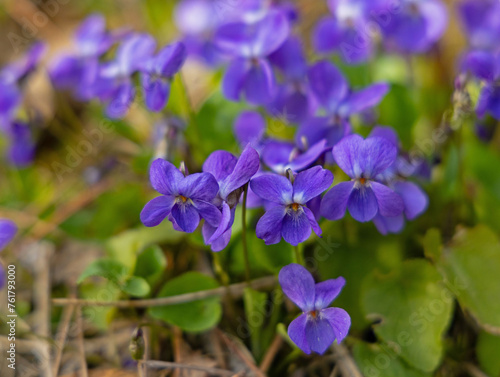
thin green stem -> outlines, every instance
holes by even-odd
[[[302,264],[302,258],[300,250],[298,245],[296,246],[294,246],[295,257],[297,265],[298,264]]]
[[[242,238],[243,248],[245,267],[245,274],[247,283],[250,284],[250,268],[248,252],[248,248],[246,236],[246,210],[248,190],[248,183],[244,186],[244,191],[242,207]]]

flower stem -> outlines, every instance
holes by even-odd
[[[250,268],[248,252],[248,248],[246,236],[246,210],[248,190],[248,183],[244,186],[244,191],[242,207],[242,238],[243,250],[245,266],[245,275],[247,283],[250,284]]]
[[[295,257],[297,265],[298,264],[303,264],[300,250],[298,245],[294,246]]]

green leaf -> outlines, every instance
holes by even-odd
[[[191,302],[160,307],[154,307],[149,310],[150,314],[154,317],[176,326],[188,332],[201,332],[215,327],[220,320],[222,311],[219,297],[210,297]],[[196,272],[189,272],[167,282],[160,291],[158,297],[168,297],[188,293],[216,288],[219,286],[216,280],[206,275]]]
[[[135,297],[143,297],[147,296],[150,292],[150,287],[146,280],[140,277],[133,276],[126,279],[125,281],[120,287],[124,292],[129,294]]]
[[[397,355],[397,351],[390,348],[386,345],[374,344],[370,344],[363,342],[357,342],[353,348],[353,355],[361,373],[365,376],[396,377],[423,377],[430,376],[430,374],[413,368]]]
[[[486,332],[481,332],[479,335],[476,347],[476,352],[478,360],[482,370],[490,376],[500,376],[500,358],[498,357],[498,353],[500,349],[500,337],[498,336],[492,335]]]
[[[442,337],[450,321],[453,307],[453,299],[445,286],[439,273],[431,264],[423,260],[410,260],[404,262],[399,269],[385,275],[375,272],[368,276],[364,282],[362,294],[362,305],[368,318],[380,320],[379,324],[374,325],[374,330],[378,337],[386,343],[396,347],[401,350],[400,355],[412,366],[423,371],[429,372],[434,370],[440,363],[443,351],[443,344]]]
[[[132,271],[136,263],[136,259],[139,251],[152,244],[159,243],[174,243],[184,237],[184,233],[180,232],[174,230],[170,221],[164,221],[156,227],[149,228],[141,226],[136,229],[128,230],[110,239],[106,244],[108,255],[124,264]]]
[[[89,277],[94,276],[99,276],[109,280],[115,284],[119,284],[122,279],[127,275],[128,271],[127,267],[118,261],[111,259],[99,259],[90,264],[83,272],[80,276],[77,282],[78,285],[84,280]]]
[[[471,313],[485,330],[496,332],[500,331],[500,287],[500,243],[495,233],[485,226],[481,225],[471,229],[460,229],[449,244],[445,248],[442,256],[437,262],[437,266],[444,276],[451,289],[456,296],[461,306]]]
[[[440,231],[435,228],[431,228],[433,229],[429,229],[425,235],[423,243],[424,243],[424,250],[426,257],[432,260],[437,260],[441,256],[442,250],[442,240]]]
[[[267,293],[256,291],[250,288],[245,288],[243,299],[244,301],[245,313],[248,326],[248,331],[250,331],[251,349],[254,356],[259,361],[264,351],[262,343],[262,332],[266,317],[266,309]]]
[[[161,277],[167,266],[167,260],[161,248],[157,245],[151,245],[144,250],[138,255],[134,273],[134,276],[138,276],[143,278],[147,280],[150,284],[153,284]]]

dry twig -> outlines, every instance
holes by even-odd
[[[52,304],[56,306],[74,305],[83,306],[108,306],[118,308],[128,308],[151,307],[172,305],[194,301],[210,297],[221,296],[225,295],[229,291],[234,298],[241,297],[247,287],[247,283],[231,284],[228,288],[222,287],[174,296],[150,299],[136,300],[104,301],[79,299],[71,298],[61,298],[52,300]],[[276,283],[276,278],[273,276],[252,280],[251,285],[253,289],[268,289],[273,287]]]

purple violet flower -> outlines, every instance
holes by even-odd
[[[281,46],[288,36],[290,29],[288,18],[281,12],[272,9],[264,18],[252,23],[241,22],[234,22],[223,25],[217,30],[215,37],[216,44],[221,51],[234,58],[227,69],[223,81],[223,90],[225,97],[233,101],[239,101],[243,94],[247,102],[257,105],[267,104],[274,98],[275,90],[275,77],[267,57]]]
[[[216,196],[219,189],[217,182],[210,173],[198,173],[185,176],[173,165],[169,162],[158,158],[152,164],[150,170],[150,176],[152,187],[162,195],[152,200],[146,204],[140,215],[142,223],[149,228],[159,225],[166,217],[170,215],[175,228],[184,232],[191,233],[195,231],[201,219],[217,227],[221,219],[221,213],[211,202]]]
[[[337,67],[327,61],[320,61],[310,68],[308,73],[309,83],[312,93],[322,108],[326,112],[326,116],[320,116],[312,117],[301,125],[296,136],[297,142],[305,137],[307,141],[310,145],[314,144],[323,139],[327,139],[327,144],[332,147],[352,131],[348,120],[351,116],[362,112],[377,105],[384,97],[389,89],[389,85],[385,83],[377,83],[355,92],[350,90],[348,82]]]
[[[147,34],[136,33],[128,36],[125,39],[119,46],[114,60],[106,63],[100,67],[98,77],[94,83],[92,90],[96,96],[107,103],[106,113],[109,117],[114,119],[121,118],[126,114],[135,96],[135,90],[131,78],[134,73],[146,69],[148,63],[153,55],[156,45],[155,39]]]
[[[60,89],[70,89],[78,99],[85,100],[89,100],[92,96],[92,86],[97,77],[99,70],[99,57],[105,53],[113,44],[119,35],[114,36],[107,32],[105,18],[99,14],[95,14],[86,18],[81,24],[77,30],[74,37],[75,41],[75,53],[71,54],[60,55],[53,61],[49,70],[49,74],[54,86]]]
[[[21,58],[7,65],[0,70],[0,131],[6,132],[13,120],[17,111],[23,100],[23,96],[21,87],[27,76],[35,70],[41,59],[46,49],[45,43],[35,43]]]
[[[167,103],[169,96],[172,77],[182,68],[186,58],[186,49],[183,43],[177,42],[163,48],[156,56],[149,60],[144,70],[141,75],[142,86],[144,91],[145,99],[147,107],[151,110],[157,112],[161,111]]]
[[[17,167],[24,167],[29,165],[33,162],[35,155],[35,144],[33,140],[32,132],[29,125],[18,121],[11,122],[11,124],[7,133],[10,139],[10,144],[8,154],[8,158],[12,164]]]
[[[448,15],[445,5],[439,0],[399,0],[398,9],[396,13],[394,10],[394,2],[391,0],[383,0],[381,7],[380,12],[386,11],[389,16],[386,23],[380,23],[385,42],[389,49],[395,49],[400,52],[405,53],[424,53],[436,43],[443,36],[448,24]]]
[[[253,192],[261,198],[274,204],[259,220],[256,227],[256,237],[263,239],[267,245],[279,243],[282,237],[287,242],[295,246],[307,240],[311,234],[311,228],[319,237],[322,232],[312,211],[306,206],[307,202],[316,197],[328,189],[333,181],[333,174],[320,166],[315,166],[296,175],[293,183],[283,176],[275,174],[264,174],[253,179],[249,182]]]
[[[322,355],[335,340],[339,343],[347,336],[351,323],[350,315],[342,308],[329,307],[332,301],[338,296],[345,284],[345,279],[340,277],[315,284],[313,277],[305,267],[297,264],[291,264],[282,268],[279,274],[279,281],[285,295],[299,307],[303,313],[289,324],[288,331],[289,338],[305,353],[309,355],[312,351]]]
[[[290,169],[294,172],[299,172],[313,165],[329,148],[325,139],[319,141],[306,150],[302,150],[294,144],[290,142],[274,140],[268,140],[262,149],[261,156],[262,160],[270,169],[279,174],[285,174],[288,169]]]
[[[401,154],[392,165],[379,174],[376,178],[379,182],[382,182],[392,189],[401,197],[404,205],[404,212],[397,216],[388,217],[378,213],[373,220],[375,225],[381,234],[385,235],[389,233],[398,233],[403,230],[405,223],[405,219],[412,220],[422,214],[427,208],[429,199],[426,193],[416,184],[407,180],[407,177],[416,173],[416,167],[410,165]],[[369,137],[382,137],[399,149],[400,142],[397,134],[394,129],[389,127],[377,126],[372,131]]]
[[[17,227],[13,221],[6,219],[0,219],[0,250],[1,252],[14,237],[17,231]],[[5,272],[2,265],[0,263],[0,289],[4,288],[5,282]]]
[[[218,184],[218,192],[212,203],[221,210],[222,214],[221,220],[219,224],[205,223],[202,230],[204,238],[206,244],[211,245],[213,251],[220,251],[226,247],[230,240],[236,207],[243,191],[243,188],[258,171],[260,166],[259,155],[249,144],[243,151],[239,158],[226,151],[215,151],[208,157],[203,166],[203,171],[212,174],[215,178]]]
[[[282,72],[285,82],[279,85],[274,99],[268,106],[270,113],[277,117],[282,117],[291,123],[301,123],[315,111],[315,103],[309,95],[309,89],[307,81],[307,63],[300,39],[296,37],[291,36],[283,43],[281,47],[269,56],[269,61]]]
[[[500,46],[500,3],[495,0],[467,0],[461,2],[458,6],[459,15],[468,37],[469,43],[472,48],[492,51],[496,51]]]
[[[333,187],[323,198],[321,206],[321,215],[330,220],[337,220],[343,217],[347,208],[354,219],[361,222],[371,221],[378,213],[387,217],[394,217],[400,215],[404,209],[404,203],[400,196],[387,186],[375,180],[377,176],[392,165],[396,161],[398,150],[390,141],[380,137],[371,137],[364,140],[360,135],[350,135],[345,138],[333,148],[333,155],[338,166],[353,180],[346,182],[342,182]]]
[[[253,111],[243,111],[236,119],[234,123],[234,130],[235,136],[240,146],[244,146],[250,144],[254,149],[259,150],[261,149],[262,140],[266,129],[266,122],[263,116],[259,112]]]
[[[359,64],[365,62],[370,59],[373,54],[373,43],[371,34],[369,32],[369,18],[372,8],[372,0],[329,0],[328,4],[333,16],[328,16],[321,19],[315,29],[313,36],[313,44],[316,50],[321,53],[340,52],[343,60],[349,64]]]

